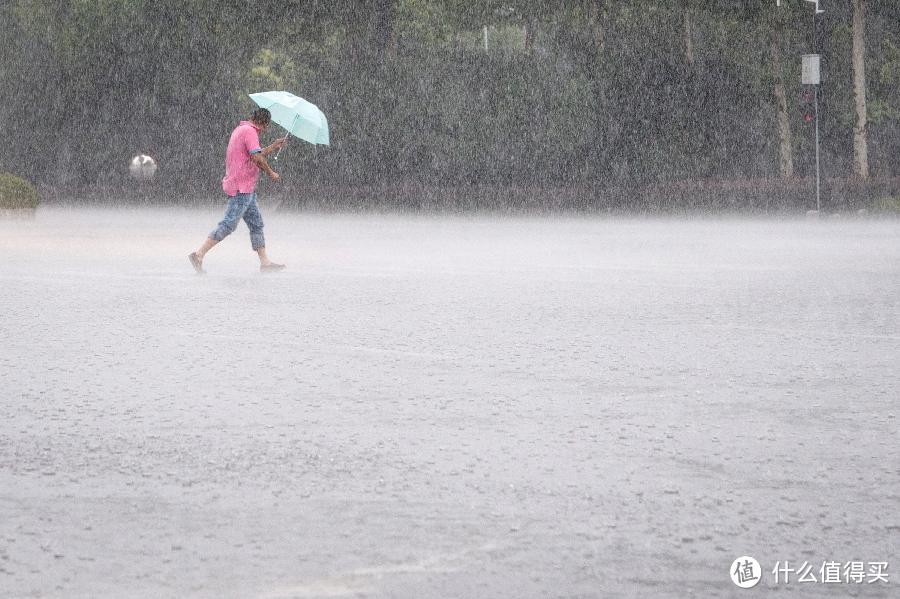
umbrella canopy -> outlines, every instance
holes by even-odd
[[[329,144],[329,132],[327,118],[315,105],[286,91],[270,91],[250,94],[248,95],[257,105],[270,111],[273,121],[283,127],[291,134],[313,144]]]

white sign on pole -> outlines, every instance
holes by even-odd
[[[815,5],[815,12],[816,14],[820,14],[825,12],[823,8],[822,10],[819,5],[819,0],[805,0],[808,2],[814,3]]]
[[[816,54],[807,54],[802,56],[802,72],[801,81],[803,85],[818,85],[821,83],[820,62],[820,55]]]

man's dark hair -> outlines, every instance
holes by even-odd
[[[251,116],[251,120],[255,123],[259,125],[268,125],[271,120],[271,114],[269,110],[264,108],[258,108],[253,112]]]

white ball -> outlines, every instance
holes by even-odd
[[[133,157],[130,163],[129,168],[131,176],[135,179],[144,181],[152,179],[157,170],[157,162],[150,156],[142,154]]]

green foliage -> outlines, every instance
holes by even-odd
[[[869,101],[869,119],[873,124],[888,122],[900,123],[900,99],[895,91],[900,89],[900,47],[889,40],[884,40],[882,48],[882,57],[883,61],[879,69],[874,72],[872,79],[872,87],[879,92],[883,91],[886,93],[878,93],[876,97]]]
[[[8,173],[0,173],[0,208],[5,209],[36,209],[40,202],[40,197],[33,185],[26,180]]]
[[[900,197],[882,197],[875,201],[874,205],[874,209],[879,212],[891,213],[896,214],[900,214]]]
[[[396,26],[398,37],[405,41],[411,41],[417,45],[435,48],[449,48],[456,34],[448,18],[448,12],[441,2],[436,2],[432,0],[399,0],[397,4],[397,17]]]
[[[247,79],[249,88],[256,90],[281,90],[286,88],[287,84],[300,79],[297,67],[291,58],[283,52],[277,52],[264,47],[253,57]]]
[[[246,93],[271,89],[291,90],[319,105],[330,119],[332,147],[291,146],[280,169],[286,177],[337,185],[416,180],[427,184],[654,185],[693,179],[761,179],[778,175],[778,153],[774,85],[785,83],[798,177],[811,174],[812,128],[800,118],[799,56],[812,50],[812,4],[799,0],[785,0],[780,10],[770,1],[720,0],[669,0],[654,2],[499,0],[361,0],[351,3],[295,0],[219,0],[10,0],[0,4],[0,81],[9,96],[0,106],[0,119],[13,142],[0,150],[0,159],[8,164],[26,155],[19,172],[35,182],[92,185],[129,181],[123,165],[135,153],[149,153],[166,165],[164,184],[214,190],[230,128],[254,108]],[[867,20],[871,161],[873,172],[885,177],[900,172],[900,51],[894,41],[900,36],[896,9],[873,5]],[[820,97],[823,163],[832,176],[852,162],[853,97],[848,7],[832,2],[819,25],[825,78]],[[489,50],[484,50],[483,27],[489,30]]]

